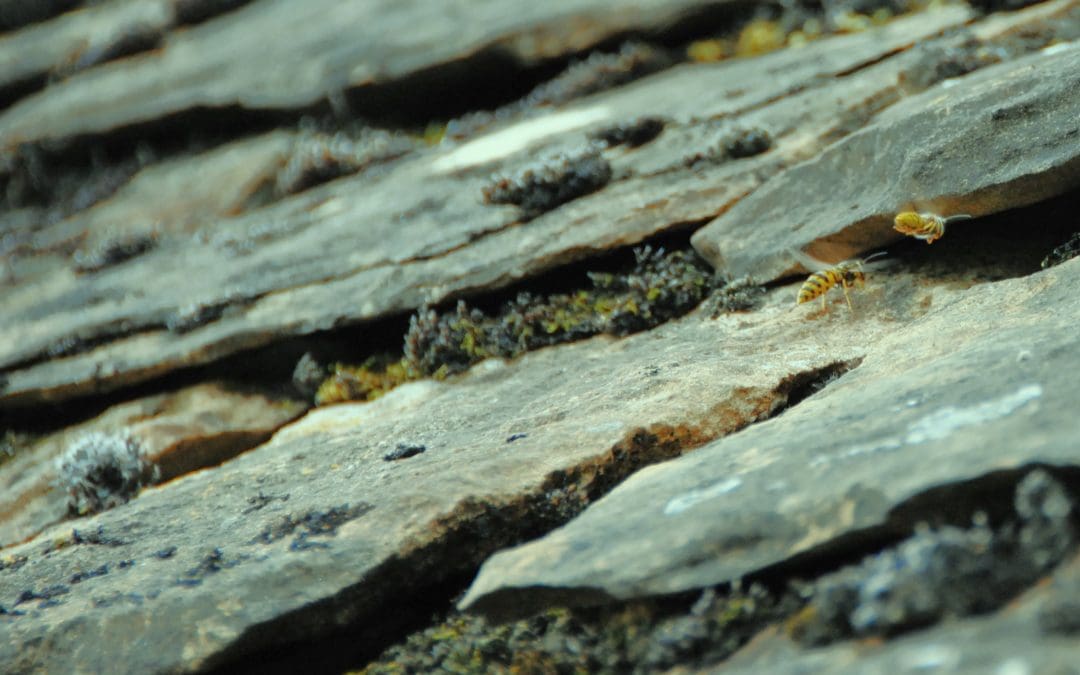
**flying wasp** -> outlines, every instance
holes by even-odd
[[[927,212],[918,213],[918,212],[909,211],[900,213],[894,218],[894,229],[899,232],[923,240],[930,244],[944,236],[946,224],[959,220],[973,218],[969,215],[962,214],[946,217]]]
[[[849,309],[853,309],[848,292],[848,287],[860,287],[864,285],[865,281],[864,265],[874,259],[883,256],[885,252],[879,252],[871,255],[864,259],[858,259],[846,260],[812,273],[800,287],[797,298],[797,304],[808,302],[821,297],[823,310],[825,306],[825,295],[832,288],[839,285],[844,293]],[[799,258],[810,258],[807,262],[821,264],[808,256],[800,255]]]

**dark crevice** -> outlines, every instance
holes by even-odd
[[[782,404],[772,410],[768,417],[772,418],[779,415],[827,387],[849,371],[861,365],[862,359],[858,358],[853,360],[838,361],[819,368],[794,374],[782,381],[778,387],[778,391],[781,395]]]
[[[84,4],[84,0],[0,0],[0,33],[11,31],[36,23],[45,21]]]

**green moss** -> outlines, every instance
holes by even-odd
[[[490,315],[459,301],[453,310],[420,309],[411,319],[401,360],[389,355],[374,357],[357,366],[337,363],[316,392],[316,404],[374,400],[401,383],[423,377],[443,379],[489,357],[513,358],[531,350],[603,334],[622,336],[645,330],[688,313],[713,293],[713,313],[748,310],[755,304],[762,290],[747,278],[736,282],[717,280],[708,264],[690,249],[667,251],[647,246],[634,250],[634,261],[622,271],[588,273],[589,287],[562,293],[543,295],[523,292]]]
[[[697,600],[639,600],[612,607],[588,610],[551,608],[524,619],[496,625],[480,617],[455,613],[433,626],[409,636],[360,672],[366,675],[386,675],[403,672],[566,673],[616,672],[635,673],[659,672],[677,665],[704,666],[726,658],[764,626],[780,621],[798,608],[798,602],[790,595],[778,600],[757,586],[748,591],[722,594],[707,589]]]
[[[601,334],[624,335],[645,330],[689,312],[718,286],[708,265],[690,250],[667,251],[645,247],[635,250],[635,262],[625,272],[589,273],[591,288],[545,296],[523,293],[503,306],[493,317],[459,302],[454,311],[441,314],[429,309],[423,310],[413,317],[406,340],[405,356],[409,367],[422,374],[460,372],[479,360],[492,356],[512,358],[533,349]]]
[[[315,395],[315,403],[320,406],[349,401],[373,401],[399,385],[410,380],[417,379],[418,374],[410,369],[403,359],[394,360],[390,355],[380,355],[369,358],[361,365],[334,364],[331,375],[320,384]]]

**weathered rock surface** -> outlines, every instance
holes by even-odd
[[[763,280],[776,279],[794,268],[791,250],[800,249],[828,262],[844,260],[902,237],[892,230],[893,215],[908,210],[980,216],[1050,198],[1080,186],[1080,99],[1075,95],[1080,83],[1080,48],[1075,42],[1046,48],[1045,52],[989,67],[958,80],[948,81],[886,109],[873,123],[799,166],[793,167],[694,235],[694,247],[720,269],[739,275],[750,273]],[[1063,7],[1075,23],[1080,11],[1073,2]],[[956,227],[978,227],[978,221]]]
[[[66,517],[68,495],[55,485],[57,477],[54,461],[72,440],[90,432],[127,430],[137,439],[147,458],[159,468],[159,481],[163,482],[188,472],[218,464],[264,441],[278,428],[299,416],[306,406],[295,401],[230,390],[227,385],[208,383],[130,401],[111,408],[97,418],[46,437],[0,466],[0,547],[24,540]]]
[[[485,50],[495,50],[526,64],[587,50],[602,41],[632,30],[656,30],[718,0],[621,0],[617,3],[577,0],[557,6],[522,5],[509,12],[499,0],[476,2],[457,0],[434,7],[391,0],[341,2],[337,0],[318,0],[299,6],[289,2],[261,0],[197,26],[168,33],[157,50],[129,57],[126,63],[108,63],[77,74],[13,106],[0,117],[0,135],[4,146],[101,132],[199,107],[303,108],[352,87],[388,82],[442,65],[461,61]],[[144,0],[134,3],[110,3],[94,10],[59,16],[53,23],[33,26],[0,42],[0,62],[20,61],[9,77],[12,81],[40,74],[114,44],[116,36],[135,31],[160,32],[174,23],[174,2]],[[33,49],[24,62],[28,45]]]
[[[137,256],[86,275],[72,268],[13,287],[4,297],[14,321],[0,328],[0,360],[8,383],[0,392],[0,403],[25,404],[107,390],[278,339],[404,311],[454,295],[502,285],[594,252],[637,242],[656,233],[706,219],[727,208],[788,162],[803,157],[830,136],[844,132],[836,120],[841,111],[873,111],[897,95],[895,66],[872,67],[832,85],[835,75],[856,71],[917,40],[930,37],[969,18],[968,10],[954,7],[926,16],[900,20],[875,32],[843,36],[757,59],[709,66],[683,66],[555,113],[499,130],[458,147],[423,152],[384,171],[347,178],[205,228],[199,238],[161,236]],[[608,150],[612,165],[624,178],[524,224],[514,207],[481,205],[480,196],[492,169],[507,171],[534,162],[535,155],[583,145],[586,131],[644,114],[683,118],[665,131],[662,140],[633,151]],[[709,152],[743,125],[764,126],[775,138],[772,152],[736,161],[712,158],[687,166],[687,155]],[[695,118],[746,115],[731,125],[688,120],[688,109]],[[702,92],[689,101],[679,92]]]
[[[800,600],[757,587],[725,597],[724,583],[750,575],[783,583],[857,561],[929,521],[968,525],[974,512],[1005,509],[999,488],[1038,464],[1076,494],[1075,391],[1078,260],[1037,273],[1040,261],[1076,229],[1080,2],[1060,0],[987,17],[959,4],[753,58],[678,66],[571,103],[530,107],[530,96],[483,117],[487,133],[461,132],[438,145],[352,117],[380,96],[405,94],[439,103],[437,80],[492,63],[536,64],[666,26],[726,0],[581,1],[508,13],[501,3],[335,3],[142,1],[94,4],[0,38],[0,87],[10,99],[51,81],[0,114],[0,189],[16,210],[0,215],[0,424],[39,421],[74,397],[106,413],[83,425],[59,430],[0,465],[0,659],[5,672],[182,672],[302,660],[332,652],[341,670],[358,665],[457,594],[482,564],[463,605],[501,615],[540,609],[574,629],[569,606],[609,603],[628,620],[591,629],[614,645],[650,634],[643,649],[620,651],[644,671],[703,648],[723,659],[763,625],[796,610]],[[930,247],[913,240],[894,245],[847,305],[833,288],[827,309],[794,305],[795,287],[773,287],[749,313],[721,314],[722,294],[691,315],[624,339],[598,338],[477,365],[460,377],[402,385],[375,402],[319,409],[290,424],[306,405],[208,381],[266,370],[287,374],[307,344],[357,351],[397,341],[400,315],[426,304],[508,287],[542,272],[642,241],[667,247],[710,219],[694,241],[722,270],[773,279],[791,270],[792,248],[834,260],[900,239],[888,226],[893,212],[905,208],[969,211],[975,218]],[[1074,652],[1077,562],[1057,572],[1051,599],[1035,588],[1014,608],[881,643],[807,651],[769,634],[731,665],[750,671],[951,669],[1051,667]],[[164,481],[104,513],[66,521],[65,495],[53,486],[54,458],[74,435],[92,429],[130,433],[143,443]],[[598,143],[646,115],[660,134],[639,144]],[[199,365],[135,401],[123,386]],[[205,125],[163,152],[153,144],[189,119]],[[75,162],[64,189],[49,189],[50,162]],[[863,28],[885,19],[850,13],[842,1],[827,10]],[[257,123],[238,130],[205,122],[219,112]],[[368,155],[352,134],[375,134],[388,143]],[[101,153],[132,141],[119,167]],[[522,283],[524,301],[548,290]],[[781,23],[757,20],[754,30],[779,31]],[[312,382],[328,365],[315,353]],[[293,40],[267,40],[285,25]]]
[[[27,556],[25,565],[0,571],[0,605],[27,614],[0,616],[7,625],[0,655],[19,670],[90,671],[113,667],[123,655],[125,668],[191,670],[240,652],[307,635],[350,620],[378,621],[380,603],[402,602],[413,589],[475,566],[490,551],[566,519],[636,467],[696,446],[770,414],[801,383],[834,371],[861,355],[863,335],[853,331],[822,348],[812,325],[788,311],[786,293],[782,309],[764,317],[727,315],[715,321],[692,317],[622,341],[602,339],[531,353],[512,365],[488,362],[455,381],[406,384],[375,402],[322,408],[276,434],[271,441],[210,472],[200,472],[146,492],[130,504],[42,535],[54,539],[74,529],[124,541],[118,546],[71,546],[42,555],[40,542],[6,550],[7,556]],[[58,603],[15,604],[24,590],[60,585],[69,588]],[[161,647],[133,657],[126,647],[100,639],[121,629],[132,638]],[[115,571],[74,586],[66,581],[72,571],[103,566]],[[859,325],[875,335],[888,329],[887,322],[866,318]],[[422,447],[424,452],[389,462],[401,446]],[[161,560],[154,552],[176,546],[176,554]],[[134,565],[115,570],[119,560],[135,560]]]
[[[713,443],[685,457],[640,471],[573,521],[537,541],[489,558],[463,602],[464,607],[525,608],[557,598],[601,596],[623,598],[680,591],[735,580],[835,541],[908,528],[946,513],[961,514],[972,509],[963,485],[985,475],[1034,463],[1076,464],[1075,428],[1067,422],[1077,399],[1072,373],[1079,367],[1074,296],[1080,289],[1080,266],[1064,264],[1051,273],[979,286],[957,293],[933,292],[933,308],[911,325],[894,325],[880,335],[862,324],[818,326],[816,338],[823,353],[840,335],[852,333],[865,339],[865,355],[859,367],[783,415]]]

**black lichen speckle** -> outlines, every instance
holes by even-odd
[[[170,546],[165,548],[160,549],[153,554],[156,558],[163,559],[168,559],[174,556],[177,550],[177,546]]]
[[[96,530],[92,531],[81,530],[73,528],[72,533],[72,543],[79,545],[100,545],[113,547],[126,545],[130,542],[117,538],[106,535],[104,526],[99,525]]]
[[[236,566],[248,559],[247,555],[228,557],[220,547],[215,547],[199,561],[197,565],[187,570],[182,577],[175,581],[175,585],[189,587],[200,585],[206,577]]]
[[[311,542],[309,537],[333,537],[341,525],[364,515],[374,509],[373,505],[363,502],[354,505],[344,504],[322,511],[311,510],[299,516],[288,514],[261,532],[252,543],[269,544],[291,535],[298,530],[300,531],[290,544],[290,550],[294,551],[326,546],[320,542]]]
[[[55,584],[44,588],[40,591],[35,591],[32,589],[24,590],[17,598],[14,604],[15,606],[36,600],[40,600],[44,603],[52,600],[58,596],[69,593],[71,589],[68,585],[62,584]]]
[[[156,479],[158,468],[145,461],[141,445],[132,435],[121,432],[104,433],[93,432],[77,437],[56,461],[59,487],[68,494],[68,510],[70,515],[76,516],[99,512],[127,502],[138,493],[141,488]]]
[[[520,207],[525,218],[533,218],[581,196],[597,191],[612,179],[612,167],[596,150],[589,148],[542,158],[526,166],[516,173],[508,176],[495,176],[483,190],[484,202],[491,204],[512,204]]]
[[[422,453],[426,451],[426,446],[419,444],[413,444],[399,443],[394,450],[388,453],[383,456],[384,461],[396,461],[412,457]]]
[[[1057,265],[1080,255],[1080,232],[1075,232],[1068,241],[1052,250],[1050,254],[1045,257],[1041,263],[1041,267],[1044,269]]]
[[[663,118],[646,116],[633,119],[626,122],[601,129],[590,134],[589,138],[603,146],[610,147],[621,145],[626,145],[633,148],[643,145],[657,138],[665,128],[666,122]]]
[[[699,304],[715,287],[716,281],[710,267],[691,250],[667,251],[646,246],[635,250],[633,267],[623,272],[589,272],[592,289],[540,297],[525,292],[505,304],[497,316],[490,317],[477,309],[470,309],[462,300],[453,311],[439,313],[431,309],[421,309],[411,320],[405,343],[405,359],[409,368],[419,374],[439,377],[463,371],[476,362],[492,356],[511,358],[533,349],[602,334],[625,335],[647,329],[687,313]]]
[[[74,585],[91,578],[103,576],[109,573],[109,566],[106,562],[98,567],[88,570],[77,572],[70,577],[69,583]]]
[[[818,645],[853,636],[890,635],[931,624],[947,616],[964,616],[992,611],[1046,574],[1076,545],[1077,537],[1070,520],[1073,507],[1066,490],[1046,472],[1035,469],[1018,484],[1014,500],[1017,520],[994,531],[982,518],[967,530],[949,526],[937,530],[923,529],[894,548],[875,555],[859,565],[823,577],[806,590],[811,602],[789,625],[792,636],[803,644]]]

